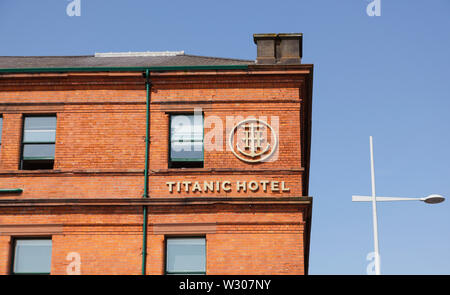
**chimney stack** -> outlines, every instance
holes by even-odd
[[[271,33],[267,34],[253,34],[254,41],[257,46],[257,55],[256,64],[301,64],[302,50],[302,33],[284,33],[274,34]]]

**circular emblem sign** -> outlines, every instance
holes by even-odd
[[[277,137],[273,128],[267,123],[258,119],[247,119],[240,122],[234,126],[230,133],[228,143],[231,150],[236,157],[245,162],[253,163],[267,161],[274,153],[277,147]]]

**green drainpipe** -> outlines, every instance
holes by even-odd
[[[144,191],[143,198],[148,198],[148,173],[149,151],[149,136],[150,114],[150,86],[151,86],[149,74],[149,69],[146,69],[145,73],[146,85],[146,128],[145,151],[145,158],[144,181]],[[143,235],[142,258],[142,275],[146,275],[147,241],[148,214],[147,210],[149,210],[145,204],[143,207]]]

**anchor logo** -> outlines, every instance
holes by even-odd
[[[267,123],[261,120],[255,119],[248,119],[242,121],[235,125],[230,134],[229,141],[229,145],[235,156],[244,161],[253,163],[256,162],[261,162],[269,158],[275,150],[277,143],[277,137],[272,127]],[[269,133],[271,133],[271,142],[268,142],[267,138]],[[236,145],[234,138],[236,133]]]

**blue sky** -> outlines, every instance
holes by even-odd
[[[310,192],[314,199],[310,267],[310,274],[365,274],[368,263],[365,256],[373,250],[371,204],[351,202],[351,194],[370,194],[369,135],[374,137],[376,183],[378,196],[421,197],[435,192],[450,198],[450,0],[381,0],[381,17],[369,17],[365,12],[370,0],[248,1],[147,1],[81,0],[81,17],[69,17],[66,13],[67,0],[38,1],[0,0],[0,55],[89,55],[96,52],[185,50],[189,54],[250,59],[255,59],[256,49],[252,37],[253,33],[303,32],[304,36],[303,63],[315,63],[313,103],[313,123]],[[381,261],[382,274],[450,274],[450,199],[440,205],[429,205],[419,202],[378,203]]]

